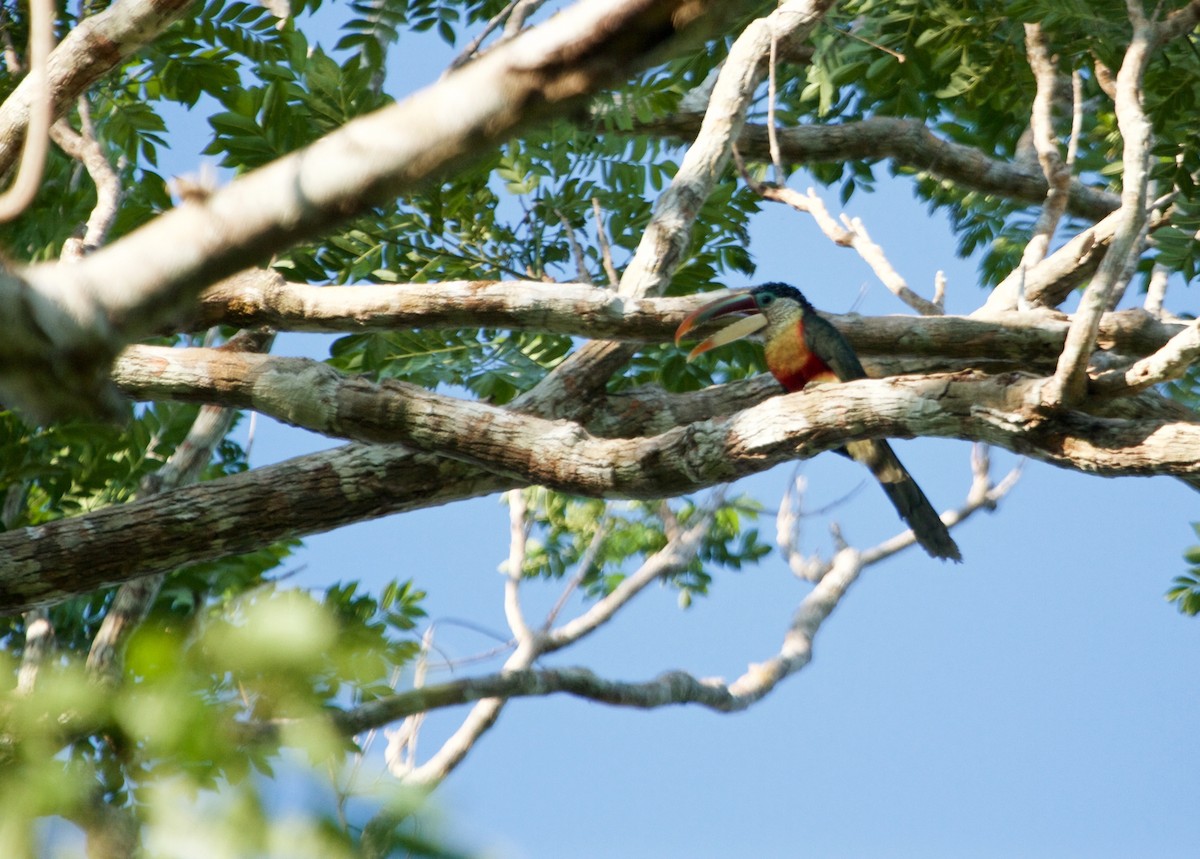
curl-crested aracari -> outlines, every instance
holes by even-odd
[[[771,283],[706,304],[685,318],[676,331],[676,343],[702,323],[732,314],[749,314],[701,342],[689,353],[689,360],[710,349],[763,330],[767,368],[788,392],[800,391],[810,382],[848,381],[867,377],[854,349],[834,326],[820,316],[797,288],[781,283]],[[933,557],[961,561],[961,553],[935,509],[884,439],[849,442],[840,452],[865,465],[877,479],[903,520],[911,527],[918,543]]]

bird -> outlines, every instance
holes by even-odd
[[[866,378],[866,373],[852,346],[832,324],[823,319],[798,288],[774,281],[712,301],[688,315],[675,331],[676,346],[695,328],[714,319],[737,314],[748,314],[699,343],[688,355],[689,362],[709,350],[762,331],[767,368],[787,392],[801,391],[811,382],[843,382]],[[912,530],[917,542],[934,558],[962,562],[961,552],[935,509],[885,439],[849,442],[837,451],[866,466],[879,483],[896,510]]]

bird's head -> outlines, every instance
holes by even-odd
[[[775,330],[780,330],[814,309],[798,289],[784,283],[769,283],[719,299],[703,306],[687,316],[677,328],[675,339],[677,345],[691,331],[702,324],[721,317],[739,314],[741,318],[707,338],[691,350],[688,357],[689,361],[709,350],[765,329],[769,339]]]

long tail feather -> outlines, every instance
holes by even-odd
[[[901,517],[912,529],[918,543],[933,557],[962,562],[961,553],[938,513],[886,441],[873,440],[850,443],[845,447],[849,456],[867,467],[879,482]]]

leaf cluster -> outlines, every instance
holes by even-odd
[[[689,605],[693,597],[707,595],[716,569],[740,570],[745,565],[756,563],[770,551],[752,525],[761,511],[761,504],[745,495],[723,500],[710,512],[688,497],[673,505],[666,502],[615,502],[571,496],[539,487],[524,490],[529,532],[522,574],[529,577],[558,579],[570,576],[585,594],[594,598],[609,594],[646,560],[669,545],[669,533],[693,526],[699,516],[712,515],[712,523],[703,536],[699,550],[682,568],[670,571],[663,578],[663,583],[679,591],[682,605]]]

